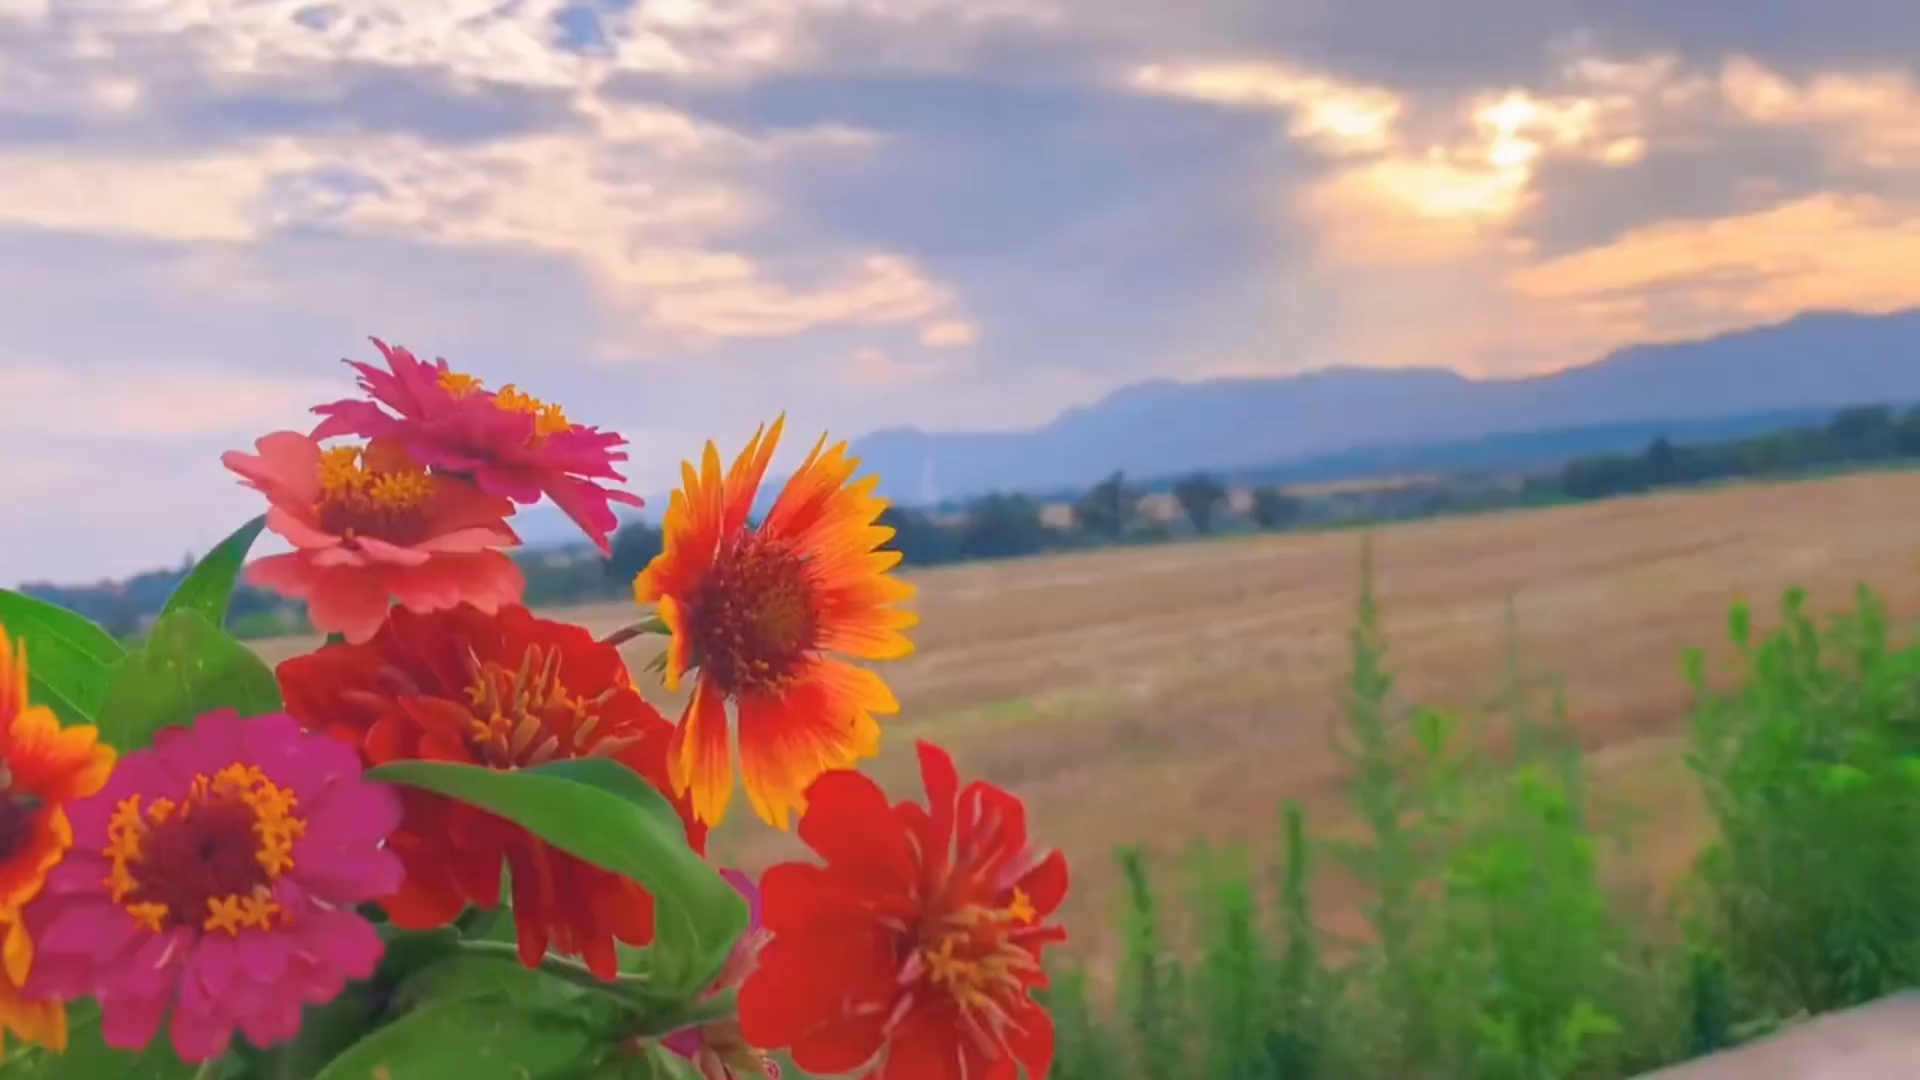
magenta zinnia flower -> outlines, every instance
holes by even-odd
[[[451,369],[444,359],[429,365],[404,348],[392,347],[374,338],[389,370],[349,360],[359,374],[358,384],[373,400],[340,400],[311,410],[325,419],[311,432],[314,440],[352,434],[365,438],[397,438],[415,459],[428,466],[470,477],[484,492],[530,506],[546,496],[584,530],[604,554],[611,551],[609,535],[619,524],[611,503],[640,507],[644,501],[630,493],[601,486],[596,480],[626,481],[614,463],[627,461],[623,436],[570,422],[560,407],[527,395],[511,384],[489,392],[476,377]]]
[[[390,788],[363,780],[356,749],[327,736],[303,733],[294,719],[280,714],[247,720],[227,709],[160,732],[151,748],[126,755],[100,793],[67,806],[74,846],[25,915],[38,949],[26,993],[55,1001],[94,995],[101,1007],[103,1040],[119,1050],[144,1049],[167,1021],[173,1047],[185,1062],[205,1061],[226,1050],[236,1031],[262,1049],[291,1038],[300,1031],[303,1007],[334,999],[349,980],[370,977],[383,951],[377,932],[352,906],[391,895],[401,884],[401,863],[381,845],[401,819],[400,800]]]

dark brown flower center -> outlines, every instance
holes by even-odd
[[[10,859],[20,851],[33,831],[43,807],[38,799],[27,794],[8,791],[0,793],[0,862]]]
[[[805,557],[783,544],[752,535],[719,557],[705,586],[693,600],[691,621],[699,666],[725,693],[769,693],[783,688],[815,647],[818,621],[815,594]]]

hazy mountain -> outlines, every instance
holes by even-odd
[[[1338,456],[1377,447],[1402,447],[1411,468],[1419,446],[1556,430],[1668,422],[1689,426],[1700,421],[1775,413],[1796,418],[1853,404],[1920,402],[1920,309],[1888,316],[1812,312],[1780,324],[1695,341],[1624,348],[1592,364],[1538,377],[1476,380],[1446,369],[1337,368],[1294,376],[1181,382],[1160,380],[1128,386],[1035,430],[1006,433],[944,433],[905,429],[884,430],[854,441],[853,451],[882,479],[883,491],[902,502],[962,498],[996,489],[1039,491],[1086,486],[1118,468],[1139,477],[1161,477],[1198,469],[1236,471]]]

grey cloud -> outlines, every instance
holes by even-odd
[[[442,70],[351,63],[305,66],[298,72],[212,77],[192,35],[117,39],[110,56],[79,56],[60,35],[42,30],[8,34],[0,27],[0,64],[11,63],[36,77],[43,90],[0,102],[0,144],[109,144],[121,151],[196,148],[266,135],[404,133],[447,144],[480,142],[535,131],[565,130],[583,124],[567,92],[494,83],[460,82]],[[131,80],[141,88],[137,103],[121,112],[90,110],[80,94],[91,82],[108,78]]]
[[[1585,160],[1550,159],[1533,179],[1540,202],[1513,228],[1537,242],[1542,256],[1549,257],[1612,241],[1630,230],[1656,222],[1703,221],[1757,210],[1833,188],[1842,180],[1825,156],[1820,138],[1812,133],[1726,124],[1709,143],[1694,139],[1664,139],[1656,132],[1642,161],[1619,168]]]

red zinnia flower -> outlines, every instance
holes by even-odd
[[[859,773],[837,770],[814,783],[798,832],[825,865],[789,863],[770,868],[761,878],[765,925],[772,936],[739,995],[741,1031],[754,1047],[789,1048],[795,1065],[813,1075],[862,1071],[876,1080],[1015,1080],[1022,1065],[1030,1078],[1047,1076],[1055,1047],[1052,1020],[1028,993],[1045,982],[1040,951],[1065,939],[1065,930],[1046,921],[1066,895],[1069,874],[1062,854],[1036,851],[1028,841],[1024,807],[1014,795],[981,781],[962,787],[945,751],[924,742],[917,745],[929,805],[889,804],[878,785]]]
[[[363,438],[396,437],[424,465],[471,477],[484,492],[531,505],[545,495],[585,531],[605,555],[611,552],[608,536],[620,523],[610,504],[644,505],[638,496],[601,486],[595,480],[625,481],[613,464],[627,460],[624,437],[571,422],[560,408],[525,394],[510,384],[488,392],[476,377],[451,369],[444,359],[431,364],[373,338],[390,370],[347,360],[360,374],[359,385],[374,401],[343,400],[312,409],[324,418],[312,434],[315,439],[355,433]]]
[[[309,619],[318,630],[341,633],[353,642],[369,639],[386,616],[391,599],[417,611],[467,602],[488,610],[521,597],[525,579],[510,557],[499,549],[521,542],[504,520],[514,509],[508,500],[489,497],[462,479],[430,473],[392,440],[377,440],[364,447],[341,446],[323,450],[313,438],[292,432],[275,432],[256,441],[257,456],[230,450],[222,462],[270,500],[267,526],[294,546],[293,552],[260,558],[247,567],[248,582],[307,602]]]
[[[780,420],[757,434],[723,477],[717,447],[708,442],[699,473],[684,463],[682,488],[673,493],[663,524],[664,551],[635,579],[636,601],[654,605],[671,634],[663,676],[671,691],[691,667],[699,674],[668,756],[676,792],[691,792],[697,814],[711,825],[721,821],[734,787],[726,702],[736,708],[741,769],[748,797],[763,820],[785,830],[814,778],[877,753],[880,734],[874,714],[897,713],[899,704],[880,676],[826,654],[875,660],[905,657],[913,647],[903,632],[917,617],[894,606],[913,595],[913,587],[888,573],[902,558],[898,552],[877,550],[894,532],[875,523],[888,502],[873,495],[876,477],[849,483],[859,461],[847,456],[845,442],[826,450],[823,438],[787,482],[758,528],[748,528],[748,516],[784,425]]]
[[[400,760],[460,761],[505,770],[565,759],[605,756],[626,765],[660,790],[667,789],[665,751],[674,729],[634,688],[618,651],[577,626],[539,619],[517,604],[489,616],[467,606],[423,615],[399,608],[367,645],[335,644],[280,664],[277,671],[288,711],[309,727],[355,743],[369,766]],[[512,902],[521,960],[534,967],[549,950],[582,957],[595,974],[611,979],[617,972],[616,940],[638,946],[653,940],[653,898],[635,883],[549,846],[524,829],[486,812],[431,793],[403,788],[404,821],[388,842],[407,870],[404,887],[382,903],[395,924],[411,930],[445,925],[469,904],[488,909],[498,906],[503,863],[511,870]],[[704,852],[705,830],[689,820],[686,833],[693,850]]]

